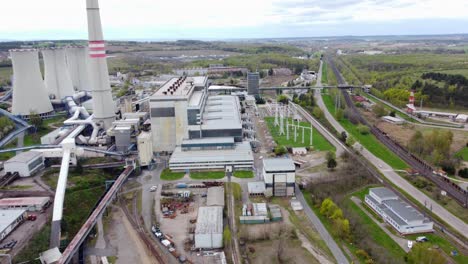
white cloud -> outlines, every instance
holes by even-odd
[[[224,31],[227,36],[231,30],[243,28],[247,30],[254,28],[271,27],[304,27],[310,25],[322,25],[326,24],[345,25],[349,23],[378,22],[391,22],[412,19],[465,19],[468,12],[468,0],[335,0],[331,1],[315,0],[213,0],[182,1],[154,0],[100,0],[102,18],[104,31],[120,33],[122,38],[140,31],[141,37],[145,37],[145,31],[152,36],[158,36],[159,31],[163,37],[164,31],[175,29],[187,35],[203,30]],[[86,35],[86,17],[85,0],[46,0],[40,1],[31,0],[27,1],[3,1],[2,6],[3,11],[0,17],[0,39],[15,37],[28,33],[38,37],[42,34],[46,35],[55,32],[54,38],[59,33],[68,38],[74,36],[82,37]]]

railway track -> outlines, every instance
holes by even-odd
[[[355,124],[360,123],[369,127],[372,134],[383,144],[409,165],[416,170],[423,176],[435,184],[441,189],[447,192],[447,194],[457,201],[459,203],[466,208],[468,205],[468,192],[444,177],[434,174],[435,168],[433,167],[422,159],[412,153],[407,149],[391,138],[384,132],[375,126],[370,124],[361,114],[353,102],[349,94],[346,90],[342,89],[342,93],[344,97],[347,106],[351,111],[350,121]],[[346,83],[332,60],[328,60],[331,67],[336,77],[339,84],[345,85]]]
[[[127,206],[126,205],[123,200],[120,200],[121,206],[122,210],[123,208],[124,213],[137,233],[141,240],[146,246],[151,255],[155,257],[158,263],[165,264],[163,263],[168,263],[162,256],[159,252],[157,248],[156,249],[157,245],[154,245],[154,243],[147,235],[144,226],[140,223],[142,223],[141,219],[139,219],[138,214],[136,211],[136,206],[134,206],[134,210],[133,214],[129,211]],[[135,205],[137,199],[133,199]]]
[[[14,172],[16,173],[8,173],[4,175],[4,176],[0,178],[0,187],[4,187],[15,181],[15,180],[19,178],[19,176],[18,172]]]

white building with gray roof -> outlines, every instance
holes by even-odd
[[[388,223],[397,230],[400,234],[408,234],[428,232],[433,232],[433,222],[428,219],[414,208],[404,201],[400,200],[398,196],[394,192],[387,188],[383,187],[369,188],[369,193],[365,197],[365,203],[369,206],[384,219],[384,221]]]
[[[294,189],[295,181],[295,166],[293,160],[289,158],[265,158],[263,161],[263,176],[265,184],[265,196],[293,196],[295,193]]]
[[[6,173],[13,173],[18,172],[21,177],[27,177],[31,176],[39,170],[44,167],[44,162],[43,153],[36,151],[26,151],[28,152],[23,152],[15,156],[8,160],[4,164],[4,169]]]
[[[199,207],[196,226],[195,231],[195,248],[200,249],[206,249],[223,248],[223,207],[219,206],[211,206],[209,207]]]
[[[15,209],[13,210],[0,210],[0,242],[4,239],[20,224],[24,221],[26,214],[26,210],[22,209]]]

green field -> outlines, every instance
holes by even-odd
[[[165,180],[169,181],[178,180],[183,178],[185,174],[184,172],[173,172],[169,170],[171,169],[164,169],[161,174],[160,178],[161,180]]]
[[[233,176],[239,178],[253,178],[254,176],[253,171],[247,170],[237,170],[233,172]]]
[[[274,117],[264,117],[271,135],[274,139],[277,144],[289,147],[310,147],[310,130],[304,129],[304,143],[302,143],[302,129],[298,129],[297,134],[297,139],[294,143],[294,130],[290,126],[289,141],[285,132],[284,136],[279,134],[279,128],[274,125]],[[333,146],[319,133],[314,128],[312,135],[312,145],[315,150],[320,151],[324,151],[335,150],[334,146]],[[300,125],[306,127],[310,127],[310,123],[304,122],[300,122]],[[292,119],[289,119],[290,124]]]
[[[392,168],[402,170],[408,168],[408,165],[395,154],[378,141],[372,134],[368,134],[364,135],[359,132],[356,125],[352,124],[348,119],[343,119],[338,121],[349,134],[350,134],[361,144],[373,154],[384,161],[392,167]],[[329,111],[333,114],[334,112],[334,106],[333,101],[330,95],[322,95],[325,104]]]
[[[465,147],[458,152],[457,153],[456,155],[460,156],[464,161],[468,161],[468,147]]]
[[[328,67],[326,62],[323,62],[322,67],[322,75],[321,80],[322,84],[328,84]]]
[[[223,171],[208,171],[204,172],[190,172],[190,178],[198,180],[202,180],[217,179],[221,179],[225,177],[225,172]]]

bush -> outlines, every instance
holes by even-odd
[[[283,155],[287,153],[287,148],[283,146],[276,146],[274,150],[274,153],[278,156],[279,156]]]
[[[462,168],[464,169],[460,169],[458,172],[458,175],[463,178],[468,178],[468,168]]]
[[[367,126],[360,124],[357,126],[357,130],[358,130],[360,134],[365,135],[369,134],[370,132],[370,128]]]

